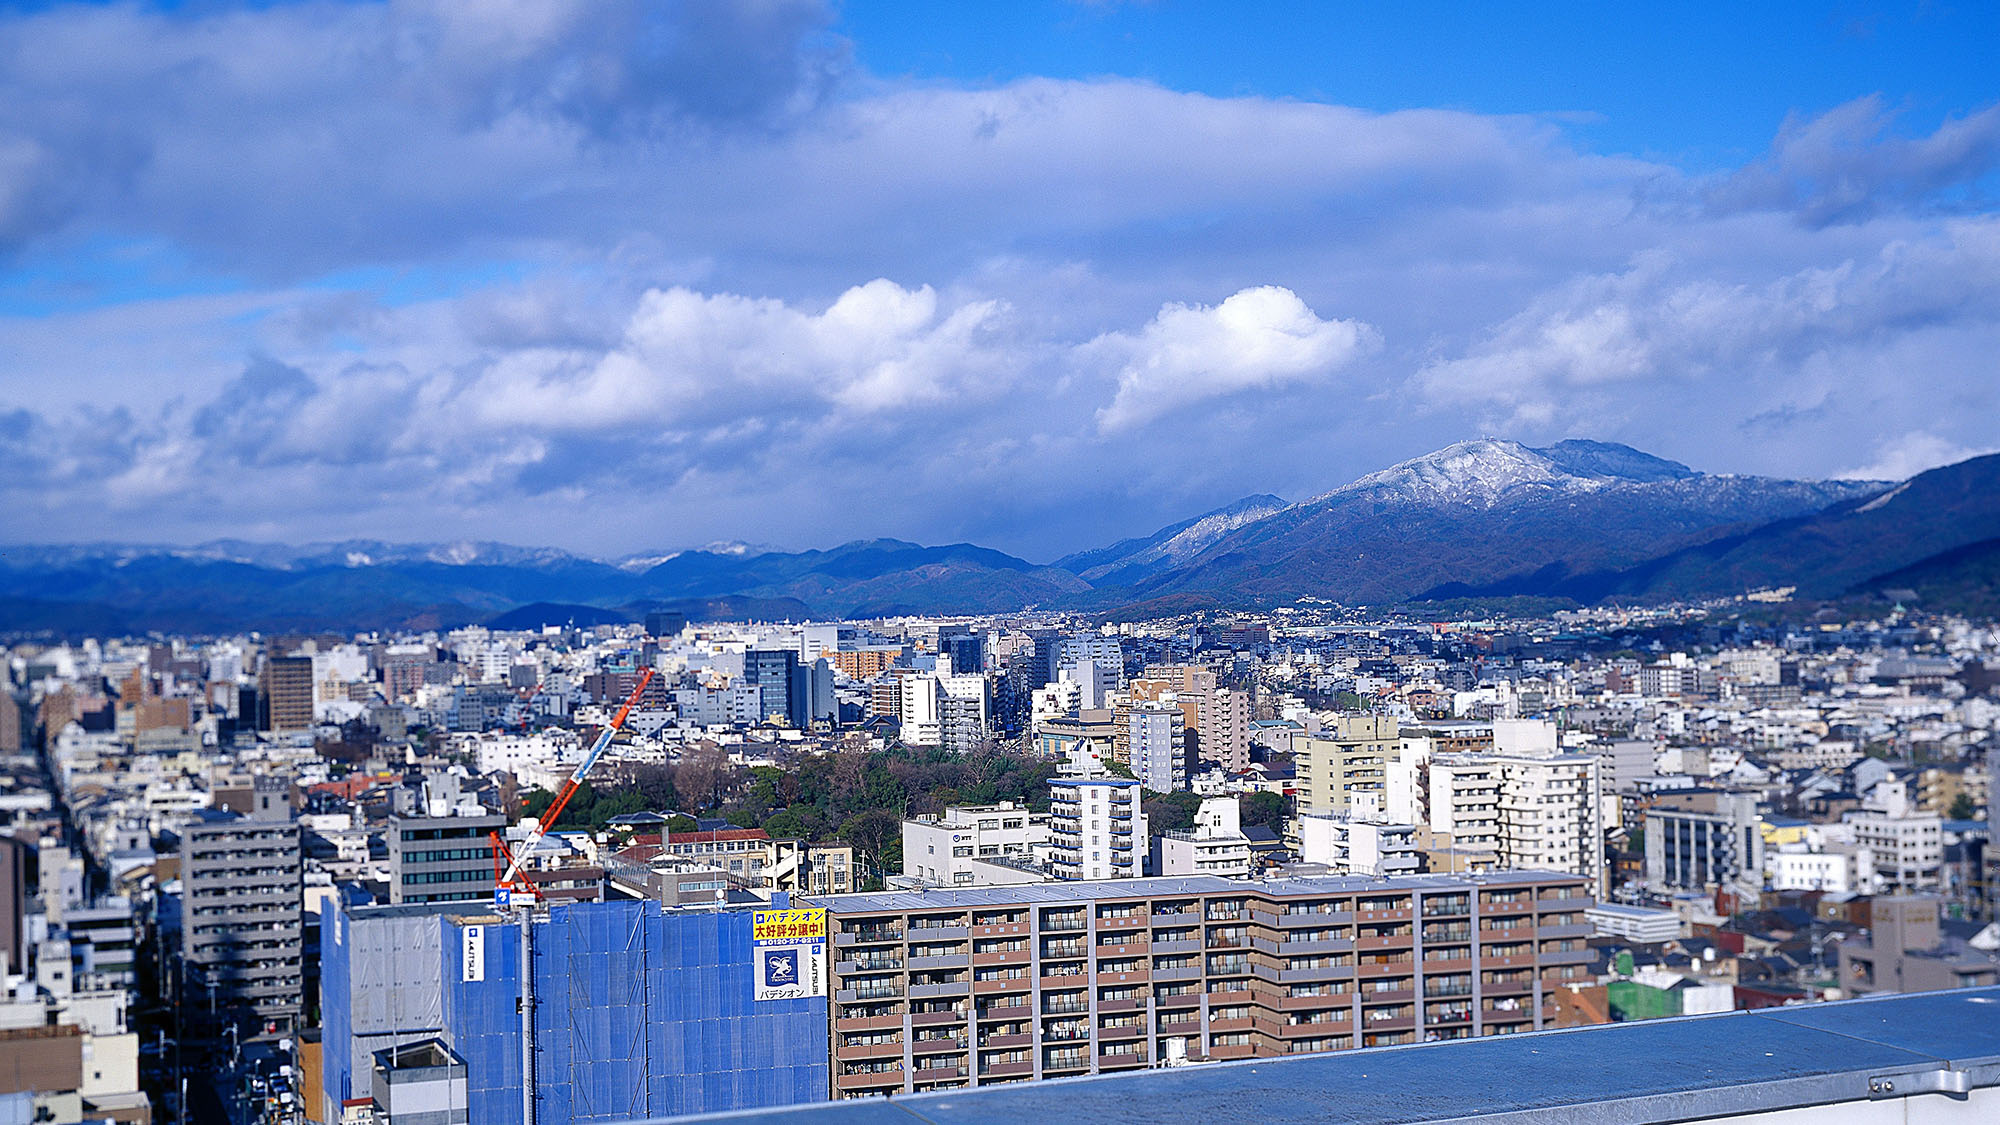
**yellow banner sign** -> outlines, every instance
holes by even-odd
[[[757,943],[780,942],[795,942],[824,940],[826,936],[826,910],[822,908],[809,909],[778,909],[753,911],[753,941]]]

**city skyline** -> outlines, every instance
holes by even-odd
[[[1539,445],[1574,436],[1621,442],[1713,472],[1897,478],[1990,449],[2000,236],[1990,199],[2000,117],[1977,57],[1993,17],[1899,6],[1619,23],[1573,11],[1444,21],[1421,10],[1334,27],[1335,16],[1162,5],[1035,5],[989,20],[779,2],[696,10],[330,6],[119,8],[52,5],[0,17],[19,49],[0,65],[13,170],[0,216],[0,450],[14,541],[501,540],[606,555],[730,539],[793,548],[875,537],[983,544],[1032,558],[1141,533],[1255,492],[1298,499],[1409,456],[1487,432]]]

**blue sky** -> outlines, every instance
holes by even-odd
[[[1400,459],[1473,436],[1615,439],[1719,473],[1897,476],[1992,448],[2000,409],[1999,9],[1969,4],[1660,5],[1031,3],[978,5],[762,0],[703,6],[602,0],[395,0],[391,3],[0,6],[0,496],[14,541],[479,537],[613,554],[732,539],[802,548],[869,536],[984,543],[1040,559],[1156,527],[1254,492],[1303,498]]]
[[[1787,113],[1818,115],[1865,93],[1884,93],[1919,125],[1991,104],[2000,49],[2000,7],[1969,3],[1613,4],[1583,2],[1320,4],[1243,0],[1236,3],[1096,3],[920,4],[848,0],[836,26],[854,42],[857,61],[877,75],[922,79],[999,83],[1036,75],[1081,79],[1117,74],[1217,96],[1290,97],[1382,110],[1445,106],[1492,114],[1575,114],[1569,127],[1595,149],[1660,156],[1688,167],[1725,167],[1756,156]]]

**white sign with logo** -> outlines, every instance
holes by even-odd
[[[782,1000],[824,995],[827,976],[826,953],[826,918],[824,909],[780,909],[754,911],[753,950],[753,998],[757,1001]]]
[[[485,925],[465,926],[462,931],[462,981],[469,982],[483,981],[485,977]]]

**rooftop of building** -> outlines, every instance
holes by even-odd
[[[1635,920],[1651,920],[1663,918],[1677,918],[1674,912],[1670,911],[1609,902],[1599,902],[1588,908],[1593,912]]]
[[[1687,1121],[1911,1096],[1910,1120],[1929,1097],[2000,1085],[2000,988],[1981,988],[1604,1025],[1557,1031],[1222,1063],[718,1115],[714,1120],[876,1125],[967,1125],[1057,1117],[1078,1122],[1256,1121],[1266,1125],[1336,1121],[1349,1125],[1477,1121],[1485,1125],[1582,1125],[1606,1121]],[[1979,1107],[1936,1101],[1936,1112],[1967,1121],[1979,1117]]]
[[[1511,871],[1468,875],[1417,875],[1393,877],[1337,876],[1284,879],[1246,880],[1201,875],[1062,882],[998,887],[956,887],[894,892],[865,892],[841,895],[812,896],[812,902],[842,914],[848,914],[1038,903],[1061,903],[1185,895],[1262,894],[1278,898],[1408,890],[1443,891],[1489,886],[1549,885],[1581,882],[1581,877],[1553,872]]]

